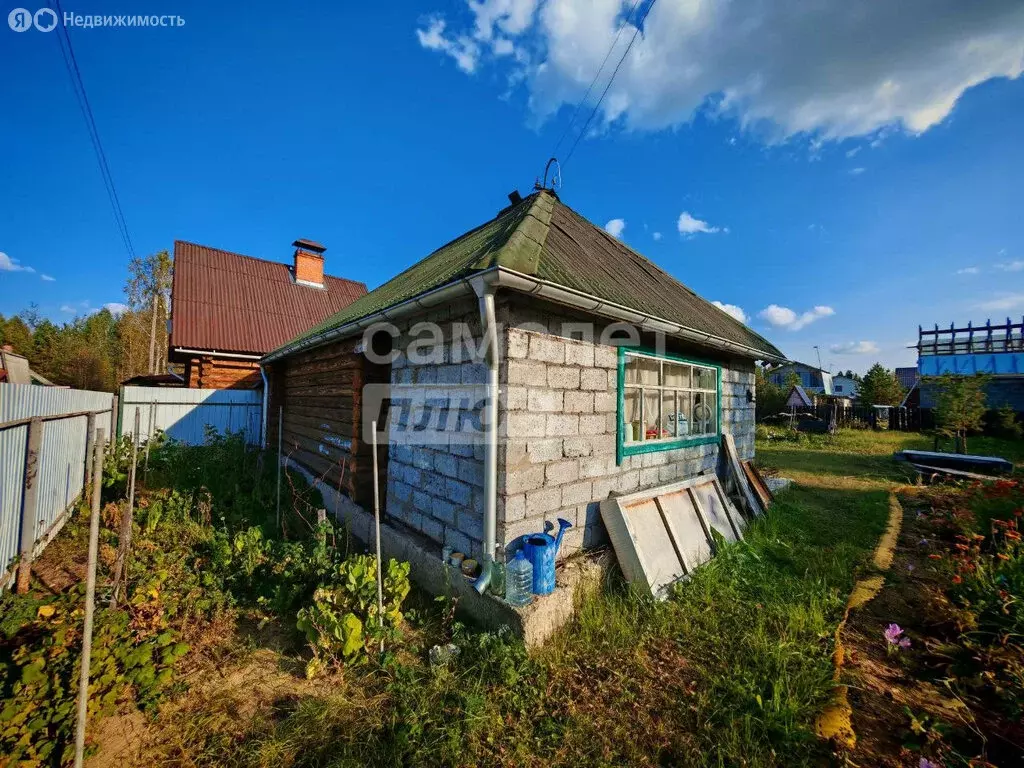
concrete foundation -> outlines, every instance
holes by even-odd
[[[457,599],[457,612],[488,629],[509,626],[530,647],[537,647],[570,621],[579,602],[599,589],[606,571],[613,559],[609,553],[576,556],[560,564],[556,577],[556,589],[552,594],[534,599],[528,607],[515,607],[490,594],[478,595],[472,583],[456,569],[442,562],[440,546],[436,542],[384,517],[381,522],[381,557],[410,562],[410,579],[420,588],[432,594],[445,594]],[[333,488],[322,483],[302,465],[285,458],[282,464],[302,475],[321,492],[326,510],[347,526],[352,536],[372,550],[375,542],[373,514]]]

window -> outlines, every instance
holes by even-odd
[[[624,456],[706,442],[717,442],[719,433],[719,391],[720,369],[715,365],[630,351],[619,348],[619,461]]]
[[[839,393],[843,392],[843,385],[837,383],[834,387],[834,392]]]

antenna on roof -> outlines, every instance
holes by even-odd
[[[553,192],[562,187],[561,168],[559,161],[555,157],[551,157],[546,164],[544,172],[543,181],[537,180],[534,186],[536,190],[548,190]],[[556,167],[555,172],[551,180],[551,186],[548,185],[548,175],[553,163]]]

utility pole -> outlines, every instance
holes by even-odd
[[[818,345],[814,345],[814,347],[813,347],[816,351],[819,370],[823,369],[822,368],[820,353],[820,350]]]

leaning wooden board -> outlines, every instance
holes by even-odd
[[[765,483],[759,472],[750,461],[743,461],[741,465],[745,474],[760,502],[763,509],[766,511],[774,500],[774,495]]]
[[[751,517],[758,516],[764,512],[757,497],[751,488],[748,479],[741,466],[734,439],[731,433],[725,432],[722,436],[722,446],[726,462],[726,468],[734,486],[737,490],[741,506],[745,508]]]
[[[631,584],[642,585],[658,598],[665,597],[672,584],[689,574],[712,556],[715,550],[715,531],[727,542],[742,539],[744,520],[727,496],[717,475],[702,475],[687,480],[629,495],[607,499],[601,505],[601,513],[623,574]]]

